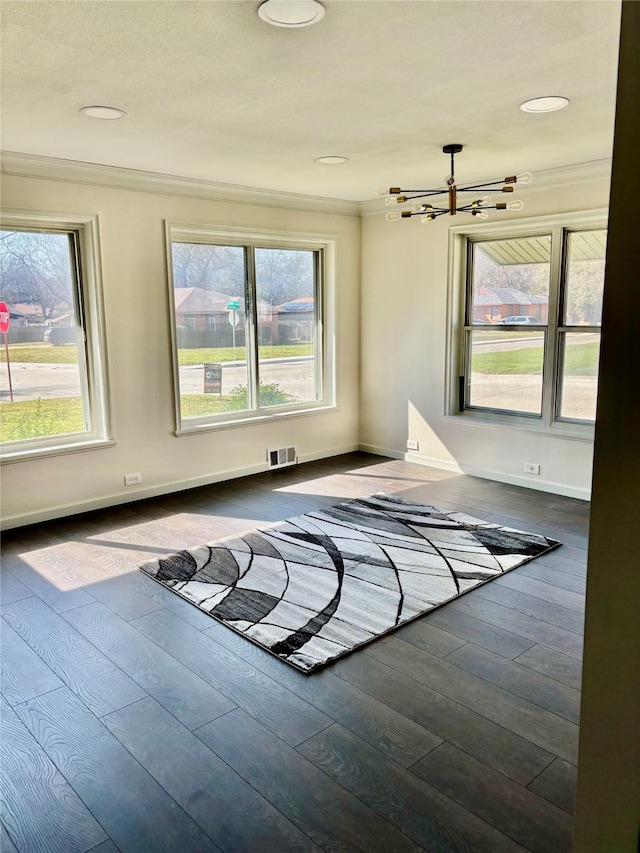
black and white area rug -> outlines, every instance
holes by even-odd
[[[303,672],[307,673],[561,544],[556,540],[486,522],[454,511],[447,511],[385,495],[373,495],[300,515],[271,527],[228,538],[143,564],[144,572],[228,626]]]

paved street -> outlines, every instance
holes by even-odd
[[[14,401],[77,396],[81,393],[78,364],[42,364],[11,362],[11,371]],[[314,390],[313,359],[307,358],[264,361],[261,366],[261,377],[264,383],[277,383],[282,391],[292,394],[301,399],[313,399]],[[180,386],[183,394],[202,394],[204,389],[204,369],[202,365],[180,368]],[[222,394],[228,394],[231,389],[239,385],[246,385],[246,366],[235,363],[223,363],[222,376]],[[0,398],[1,402],[10,401],[6,365],[0,364]]]
[[[533,335],[529,337],[523,337],[518,333],[511,333],[517,336],[507,340],[483,340],[483,329],[479,335],[475,335],[474,346],[474,350],[478,353],[497,352],[521,349],[525,349],[542,346],[544,338],[542,335]],[[579,336],[579,340],[577,335],[569,336],[568,341],[568,345],[574,345],[592,343],[599,341],[600,335],[584,333]]]
[[[260,364],[260,376],[263,382],[268,384],[275,383],[283,391],[305,400],[314,399],[314,363],[312,358],[298,358],[266,360]],[[180,368],[180,386],[182,394],[203,394],[204,370],[202,365]],[[234,387],[247,384],[247,373],[245,364],[229,363],[222,363],[222,394],[228,394]]]
[[[80,392],[79,366],[75,364],[42,364],[11,362],[11,372],[14,401],[78,396]],[[9,401],[9,389],[6,364],[2,363],[0,367],[0,401],[5,402]]]
[[[541,380],[539,376],[525,375],[500,375],[474,373],[472,380],[472,405],[528,412],[539,412]],[[17,362],[11,364],[14,396],[14,401],[34,399],[79,396],[80,388],[78,366],[70,364],[28,364]],[[314,399],[314,363],[311,357],[267,360],[261,363],[261,377],[264,383],[275,383],[284,391],[302,400]],[[564,390],[564,414],[571,417],[594,418],[597,382],[594,376],[569,377]],[[180,385],[182,394],[202,394],[204,389],[204,370],[203,365],[180,367]],[[484,353],[541,346],[542,337],[504,341],[490,341],[473,346],[475,352]],[[234,387],[247,384],[246,365],[236,362],[222,364],[222,394],[228,394]],[[5,402],[9,400],[6,366],[0,364],[0,401]],[[568,343],[572,345],[597,341],[599,336],[586,334],[569,338]]]
[[[541,377],[532,375],[497,375],[472,373],[471,405],[486,408],[529,413],[539,413],[541,398]],[[576,376],[567,378],[563,390],[562,416],[579,419],[591,419],[595,417],[597,387],[597,376]]]

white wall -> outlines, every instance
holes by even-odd
[[[28,177],[4,176],[2,206],[30,210],[99,214],[107,342],[109,361],[114,447],[6,464],[2,467],[2,513],[5,526],[24,523],[188,485],[212,481],[264,469],[266,447],[296,444],[301,460],[327,456],[353,449],[358,445],[360,220],[358,216],[277,208]],[[174,436],[174,411],[163,219],[230,226],[337,236],[337,268],[336,283],[337,411],[283,420],[267,425],[252,425],[180,437]],[[124,489],[123,474],[130,472],[142,472],[143,486]]]
[[[451,225],[462,225],[461,217],[442,217],[424,226],[414,217],[409,221],[387,222],[381,213],[363,216],[362,233],[362,298],[361,447],[377,452],[404,456],[407,438],[419,440],[419,452],[407,455],[410,460],[447,467],[458,467],[470,473],[585,498],[589,496],[593,444],[588,442],[519,431],[508,427],[485,426],[458,418],[445,417],[445,359],[447,330],[448,230]],[[526,217],[607,208],[609,177],[602,177],[552,189],[536,189],[535,182],[517,195],[526,202]],[[522,473],[525,460],[541,463],[541,477],[527,477]],[[507,214],[515,219],[524,214]]]

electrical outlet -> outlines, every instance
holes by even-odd
[[[142,481],[142,477],[141,473],[136,473],[132,474],[128,474],[124,475],[124,482],[125,486],[130,486],[140,484]]]
[[[419,448],[419,442],[416,440],[407,440],[407,450],[417,451]]]
[[[529,474],[538,475],[540,474],[540,464],[534,463],[524,463],[524,469],[525,473]]]

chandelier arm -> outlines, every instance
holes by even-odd
[[[423,197],[445,194],[448,192],[448,189],[429,189],[427,190],[401,190],[400,194],[402,195],[408,193],[415,193],[418,195],[413,195],[412,199]]]
[[[425,211],[412,212],[410,216],[419,216],[432,215],[435,217],[440,216],[445,214],[449,214],[449,208],[445,209],[433,208],[433,209]]]
[[[431,215],[434,217],[440,216],[449,213],[449,209],[433,208],[429,210],[418,211],[410,213],[410,216],[420,216]]]
[[[483,183],[481,184],[464,187],[457,187],[457,192],[466,192],[473,191],[481,189],[486,189],[500,184],[504,184],[504,180],[495,180],[497,181]]]
[[[471,204],[455,208],[457,212],[467,212],[475,210],[478,211],[494,210],[498,209],[496,205],[488,206],[475,206]]]

